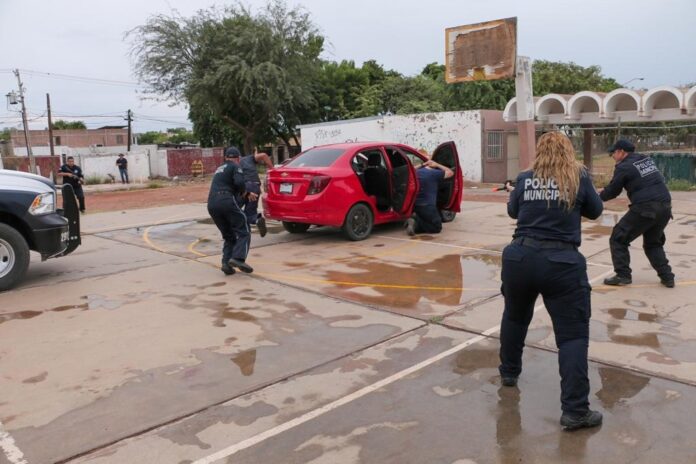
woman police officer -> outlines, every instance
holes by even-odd
[[[531,170],[520,172],[508,202],[508,215],[517,221],[512,243],[503,250],[501,279],[505,305],[501,323],[499,372],[504,386],[515,387],[522,368],[522,353],[528,328],[533,316],[536,298],[541,294],[552,321],[558,352],[559,369],[561,377],[561,395],[562,413],[560,424],[567,430],[600,425],[602,421],[601,413],[589,410],[589,387],[587,354],[589,341],[590,299],[591,288],[588,281],[585,258],[578,250],[581,240],[581,215],[594,220],[602,213],[603,205],[584,166],[575,159],[575,152],[569,139],[560,132],[549,132],[539,137],[535,161]]]

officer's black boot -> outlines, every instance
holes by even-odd
[[[221,267],[221,271],[226,275],[232,275],[236,273],[235,269],[233,268],[228,264],[223,264]]]
[[[236,258],[231,258],[228,262],[229,266],[237,268],[243,272],[247,273],[251,273],[253,272],[253,268],[249,265],[243,261],[235,259]]]
[[[259,216],[257,220],[257,227],[259,231],[260,236],[263,237],[267,234],[267,227],[265,219],[263,216]]]
[[[564,430],[569,431],[576,430],[582,428],[588,428],[598,426],[602,424],[603,417],[601,413],[597,411],[588,410],[584,415],[576,416],[564,413],[561,417],[560,422]]]
[[[632,283],[632,281],[631,277],[626,277],[615,274],[614,276],[607,278],[604,280],[604,284],[614,286],[621,286],[628,285]]]

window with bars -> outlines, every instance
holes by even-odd
[[[502,131],[491,131],[487,133],[487,160],[503,160],[503,137],[504,135]]]

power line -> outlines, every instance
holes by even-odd
[[[125,87],[133,87],[142,88],[143,86],[137,82],[133,82],[109,79],[98,78],[92,77],[71,75],[67,74],[55,73],[22,69],[20,71],[23,73],[35,76],[43,76],[51,78],[72,81],[109,85]]]

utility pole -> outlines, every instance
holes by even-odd
[[[128,123],[127,139],[128,137],[127,146],[128,153],[131,149],[132,126],[132,111],[129,109],[127,112],[127,117],[126,119]]]
[[[50,96],[47,92],[46,96],[47,100],[47,107],[48,125],[49,137],[50,155],[55,156],[54,144],[53,131],[51,111]]]
[[[18,82],[19,90],[19,95],[21,104],[23,125],[26,145],[30,164],[30,169],[32,173],[36,174],[36,164],[31,147],[29,139],[27,115],[26,110],[24,94],[24,89],[21,80],[20,74],[18,69],[15,69],[13,72],[17,78]]]

